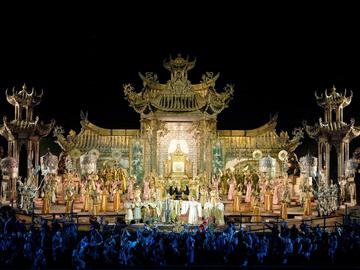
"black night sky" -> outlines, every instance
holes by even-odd
[[[359,107],[360,101],[360,70],[359,17],[351,7],[294,7],[278,6],[272,11],[267,7],[246,7],[204,4],[194,7],[185,2],[173,7],[167,6],[155,7],[151,4],[137,3],[131,7],[121,6],[88,6],[79,8],[41,7],[35,11],[12,9],[1,9],[2,14],[0,52],[0,116],[7,115],[12,118],[12,106],[7,104],[4,93],[6,88],[19,87],[24,83],[39,90],[43,87],[45,94],[43,101],[36,109],[36,114],[46,121],[53,118],[68,131],[70,128],[80,131],[80,110],[89,111],[89,121],[106,128],[139,128],[139,115],[132,110],[124,99],[122,87],[123,83],[131,83],[140,91],[142,84],[137,72],[153,71],[158,74],[161,81],[165,82],[169,75],[162,65],[163,59],[179,53],[197,58],[197,65],[190,75],[192,82],[198,82],[205,71],[220,72],[217,89],[221,90],[226,83],[236,84],[235,96],[230,105],[218,118],[218,129],[249,129],[258,127],[268,121],[270,114],[279,113],[278,130],[284,129],[290,132],[295,127],[300,126],[303,119],[311,123],[316,122],[323,112],[315,105],[314,90],[320,92],[334,84],[339,89],[346,88],[354,92],[353,102],[345,111],[345,118],[349,121],[353,116],[360,125]],[[358,142],[354,140],[353,148]]]

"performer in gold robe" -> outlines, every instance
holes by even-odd
[[[312,215],[311,202],[311,196],[309,191],[306,191],[305,199],[304,204],[304,216],[310,216]]]
[[[113,193],[114,194],[113,197],[113,211],[118,212],[120,211],[121,207],[121,191],[120,186],[116,185],[114,188]]]
[[[251,219],[251,222],[261,222],[261,218],[260,205],[259,207],[260,203],[260,199],[257,195],[254,199],[253,204],[254,204],[253,209],[253,215]]]
[[[50,183],[47,183],[44,188],[43,206],[42,207],[42,214],[48,214],[50,211],[50,203],[51,197],[52,187]]]
[[[241,202],[242,196],[241,191],[237,190],[235,190],[234,193],[233,208],[233,212],[240,212],[241,210]]]
[[[285,219],[284,220],[288,219],[287,204],[286,202],[282,202],[281,204],[281,208],[280,213],[281,219]]]
[[[100,209],[102,212],[106,212],[107,210],[107,206],[108,194],[109,194],[105,186],[104,185],[102,190],[101,197],[101,209]]]
[[[74,196],[75,194],[73,184],[72,186],[71,180],[67,185],[65,195],[65,199],[66,203],[65,210],[66,213],[71,213],[73,200],[74,200]]]
[[[93,204],[92,209],[92,214],[94,215],[98,215],[100,208],[99,195],[100,195],[97,189],[95,189],[94,191],[93,189],[91,196]]]

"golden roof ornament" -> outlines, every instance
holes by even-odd
[[[6,91],[6,96],[7,100],[10,104],[14,106],[16,105],[24,107],[33,107],[37,105],[41,102],[43,94],[43,90],[41,90],[41,93],[38,93],[32,88],[31,92],[28,92],[28,88],[27,87],[25,83],[20,91],[15,90],[15,87],[12,88],[12,92],[10,95],[7,88]]]
[[[331,89],[329,96],[326,88],[323,94],[322,92],[319,96],[315,90],[315,95],[317,103],[320,107],[327,108],[331,109],[344,108],[350,104],[353,96],[353,92],[351,90],[349,96],[347,96],[347,91],[345,88],[343,93],[338,93],[334,84]]]
[[[226,85],[223,92],[219,93],[215,90],[215,83],[219,76],[219,74],[214,75],[212,72],[206,72],[199,84],[192,84],[188,79],[188,71],[192,69],[195,65],[196,60],[189,61],[189,56],[185,59],[179,55],[174,60],[170,57],[169,61],[164,61],[164,67],[171,72],[171,77],[166,84],[160,83],[156,74],[148,72],[144,76],[140,73],[139,75],[143,82],[144,87],[140,92],[136,92],[134,88],[131,84],[124,85],[124,89],[125,99],[129,100],[129,105],[134,108],[136,112],[146,115],[157,111],[162,112],[198,112],[209,115],[216,115],[226,108],[233,95],[234,90],[232,85]]]

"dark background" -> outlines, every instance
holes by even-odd
[[[258,127],[268,121],[270,114],[279,113],[278,130],[286,130],[290,133],[293,128],[301,125],[302,119],[314,124],[322,114],[315,101],[314,90],[321,92],[335,84],[338,89],[346,88],[354,92],[353,102],[345,111],[345,118],[348,122],[352,116],[360,123],[359,107],[360,101],[360,67],[359,17],[355,7],[296,5],[265,6],[258,3],[252,7],[229,4],[202,2],[196,6],[192,3],[180,2],[173,6],[161,4],[135,2],[131,6],[125,5],[110,6],[97,4],[78,6],[21,6],[0,8],[1,25],[0,40],[0,115],[13,116],[13,107],[6,102],[4,90],[16,86],[19,90],[24,81],[28,86],[45,92],[43,101],[36,109],[35,115],[47,121],[53,118],[66,129],[80,130],[80,110],[89,111],[89,121],[106,128],[139,128],[139,115],[132,110],[124,99],[122,87],[123,83],[131,83],[139,90],[143,87],[137,72],[153,71],[158,74],[161,81],[165,82],[170,76],[162,66],[163,59],[178,53],[197,58],[197,65],[190,74],[190,78],[195,84],[206,71],[221,72],[216,89],[221,90],[227,82],[235,84],[235,96],[230,105],[218,118],[218,129],[249,129]],[[314,143],[307,139],[299,149],[300,154],[309,150],[315,154]],[[359,144],[355,139],[352,148]]]

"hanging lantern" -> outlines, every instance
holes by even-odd
[[[265,173],[271,178],[275,177],[276,169],[276,159],[271,157],[269,154],[268,156],[261,159],[260,158],[259,166],[259,170],[264,173]]]
[[[288,152],[285,150],[281,150],[278,155],[279,160],[283,161],[283,162],[287,160]]]
[[[6,157],[1,160],[0,164],[3,174],[7,175],[13,178],[19,177],[18,176],[18,172],[19,170],[17,161],[14,158],[10,157]]]
[[[40,158],[40,163],[41,167],[42,175],[44,175],[48,173],[56,174],[57,173],[59,160],[57,156],[52,154],[53,153],[49,152]]]
[[[71,158],[76,160],[76,159],[80,158],[81,154],[81,151],[79,149],[75,148],[71,150],[69,154],[70,154]]]
[[[317,158],[312,156],[309,154],[308,154],[305,156],[300,158],[299,164],[300,168],[300,170],[304,175],[307,179],[309,177],[314,177],[316,176],[317,168]]]
[[[263,155],[261,150],[255,150],[252,155],[255,160],[260,160],[261,159]]]
[[[347,177],[351,175],[354,171],[355,170],[357,169],[358,165],[358,163],[353,159],[348,160],[345,164],[345,176]]]
[[[81,173],[83,174],[87,174],[96,173],[97,169],[97,155],[96,155],[92,153],[87,153],[81,156],[80,157],[80,161]]]

